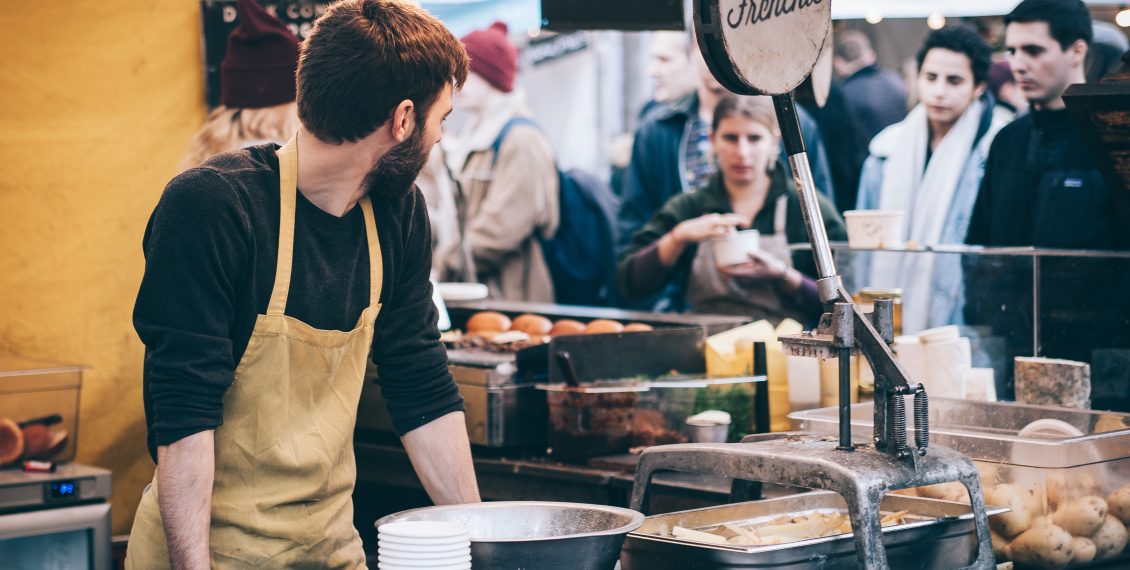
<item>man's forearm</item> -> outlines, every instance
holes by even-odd
[[[214,475],[214,431],[204,431],[182,439],[168,446],[158,447],[158,501],[166,535],[172,568],[176,570],[210,569],[209,541],[211,498]]]
[[[401,439],[416,472],[430,498],[437,505],[480,502],[463,412],[453,412],[420,427],[404,435]]]

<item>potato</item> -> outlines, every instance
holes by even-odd
[[[1096,544],[1088,538],[1082,537],[1074,537],[1072,541],[1072,545],[1074,552],[1072,563],[1077,564],[1085,564],[1091,562],[1096,556]]]
[[[1046,481],[1047,495],[1049,506],[1054,509],[1072,499],[1085,496],[1099,494],[1100,486],[1093,473],[1077,473],[1048,475]]]
[[[979,472],[980,477],[983,486],[988,486],[997,484],[1003,480],[1001,477],[1000,467],[998,464],[990,463],[985,463],[977,462],[976,466]]]
[[[1018,564],[1029,565],[1041,568],[1052,568],[1064,566],[1073,560],[1074,553],[1072,536],[1060,527],[1053,525],[1046,525],[1032,528],[1020,534],[1009,544],[1009,552],[1012,560]]]
[[[1051,515],[1041,515],[1033,518],[1031,528],[1035,528],[1041,526],[1051,525],[1054,524]]]
[[[969,503],[968,492],[962,483],[955,481],[950,482],[921,487],[917,488],[918,496],[928,498],[957,502]]]
[[[1009,541],[994,531],[990,530],[990,534],[992,546],[992,550],[997,562],[1003,562],[1009,560],[1007,549]]]
[[[1126,484],[1109,495],[1106,500],[1109,508],[1109,513],[1119,519],[1125,524],[1130,524],[1130,484]]]
[[[1014,537],[1031,528],[1033,516],[1029,510],[1022,492],[1010,484],[1003,484],[984,490],[985,503],[989,505],[1007,507],[1011,511],[990,517],[989,521],[991,528],[1006,538]]]
[[[1096,547],[1096,560],[1102,560],[1115,557],[1122,553],[1127,544],[1128,538],[1127,528],[1114,516],[1107,515],[1101,526],[1091,537]]]
[[[1077,536],[1089,536],[1095,533],[1103,523],[1107,516],[1108,508],[1105,500],[1096,496],[1086,496],[1067,502],[1053,514],[1053,522],[1071,534]]]
[[[1044,491],[1033,487],[1018,487],[1027,506],[1030,514],[1034,516],[1048,511]]]

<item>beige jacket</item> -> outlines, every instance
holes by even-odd
[[[503,141],[496,161],[491,147],[504,125],[514,116],[527,116],[523,93],[516,91],[506,94],[498,93],[489,103],[483,113],[469,124],[463,136],[458,137],[449,145],[449,166],[459,179],[462,201],[460,206],[464,244],[469,248],[477,278],[489,287],[492,298],[552,303],[554,296],[551,278],[537,236],[551,238],[555,232],[559,221],[558,180],[553,151],[547,139],[535,126],[515,125]],[[462,265],[458,251],[447,255],[447,267],[454,270]]]

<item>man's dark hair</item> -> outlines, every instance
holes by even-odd
[[[422,9],[408,2],[393,0],[344,0],[330,6],[303,43],[297,73],[297,96],[298,114],[304,126],[320,140],[330,143],[354,142],[369,135],[391,118],[392,113],[403,100],[411,100],[415,105],[418,128],[422,128],[428,111],[446,85],[461,87],[468,74],[469,59],[461,43],[442,23]]]
[[[991,48],[977,32],[973,27],[962,24],[945,27],[930,33],[917,54],[917,63],[920,70],[929,51],[933,49],[945,49],[965,55],[969,60],[975,84],[980,84],[987,80],[991,64]]]
[[[850,63],[860,60],[869,51],[873,50],[870,40],[867,35],[856,30],[848,30],[837,36],[833,48],[834,56]]]
[[[1005,25],[1017,23],[1044,22],[1048,24],[1051,36],[1060,44],[1061,48],[1065,50],[1078,40],[1083,39],[1088,45],[1092,43],[1093,35],[1091,16],[1085,4],[1080,0],[1024,0],[1004,18]]]

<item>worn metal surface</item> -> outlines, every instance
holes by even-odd
[[[978,473],[970,458],[949,449],[935,445],[929,454],[911,463],[891,455],[860,447],[853,451],[838,450],[836,438],[792,433],[748,436],[741,444],[683,444],[651,447],[642,454],[638,468],[631,503],[633,509],[646,513],[650,480],[656,472],[675,471],[707,474],[817,489],[835,491],[846,501],[853,528],[858,568],[873,570],[888,568],[879,525],[879,507],[884,495],[891,490],[955,481],[962,483],[968,491],[973,507],[973,518],[978,540],[978,555],[971,568],[985,569],[994,566],[983,496]]]
[[[629,534],[621,559],[624,570],[647,569],[727,568],[738,569],[772,568],[779,569],[852,569],[857,565],[851,534],[845,534],[770,546],[710,545],[682,540],[669,536],[674,526],[706,531],[722,524],[758,524],[789,513],[799,515],[815,512],[845,512],[847,505],[839,495],[829,492],[815,492],[781,498],[698,509],[648,517],[641,527]],[[914,568],[934,570],[949,570],[969,563],[978,547],[973,529],[973,513],[967,504],[887,494],[879,507],[883,513],[908,511],[909,523],[882,529],[882,541],[892,568]],[[1007,510],[1000,507],[989,512],[995,514]]]
[[[376,526],[391,522],[416,521],[446,521],[462,523],[471,535],[472,569],[533,568],[567,568],[581,570],[610,570],[616,566],[627,533],[639,527],[644,519],[642,514],[623,508],[588,504],[529,501],[509,501],[419,508],[387,516],[377,521]]]

